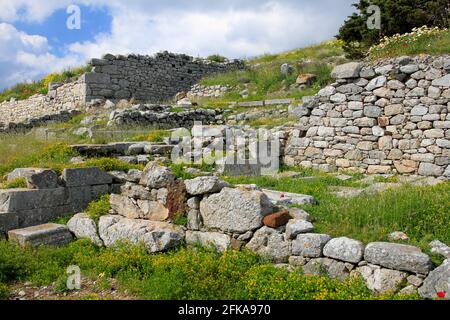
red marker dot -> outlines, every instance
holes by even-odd
[[[446,292],[445,291],[441,291],[437,293],[437,296],[440,298],[445,298],[446,294]]]

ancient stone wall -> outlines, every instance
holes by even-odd
[[[14,101],[8,101],[0,103],[0,123],[1,131],[12,131],[31,127],[51,121],[67,121],[72,115],[77,114],[72,111],[80,109],[85,103],[85,86],[82,80],[77,81],[57,86],[53,86],[47,95],[35,95],[26,100]]]
[[[86,98],[88,102],[94,99],[127,99],[134,98],[138,101],[153,102],[162,102],[173,98],[178,92],[187,91],[199,80],[206,75],[227,71],[244,67],[243,61],[237,60],[229,62],[219,63],[207,60],[194,58],[186,55],[180,55],[164,52],[151,56],[132,55],[124,56],[105,55],[102,59],[93,59],[90,64],[94,67],[93,72],[85,74],[82,78],[86,85]]]
[[[61,85],[51,84],[47,95],[36,95],[28,99],[20,101],[7,101],[0,104],[0,127],[5,131],[20,127],[25,129],[47,121],[49,116],[65,114],[74,110],[79,110],[87,104],[100,100],[110,100],[114,101],[133,98],[137,101],[146,102],[156,102],[165,101],[174,98],[176,94],[182,91],[187,91],[204,76],[235,69],[244,68],[244,63],[240,60],[236,60],[220,63],[184,55],[180,55],[165,52],[150,56],[133,55],[123,56],[116,56],[108,54],[101,59],[92,59],[93,71],[83,75],[76,81]],[[16,124],[28,123],[24,127]],[[52,121],[60,118],[51,116]]]
[[[336,67],[332,74],[336,82],[320,91],[317,96],[304,98],[304,104],[297,107],[291,106],[290,111],[299,117],[299,124],[291,132],[284,158],[285,163],[317,168],[329,171],[336,169],[351,169],[371,174],[378,173],[418,174],[425,176],[450,176],[450,57],[419,56],[414,58],[404,57],[389,60],[373,65],[354,62]]]
[[[21,168],[14,171],[8,175],[8,179],[25,178],[29,187],[28,189],[18,189],[0,190],[0,234],[13,229],[22,228],[49,222],[59,217],[72,213],[79,212],[87,208],[88,204],[102,195],[110,193],[112,182],[112,177],[97,168],[65,169],[61,177],[58,177],[54,171],[43,169],[27,169]]]

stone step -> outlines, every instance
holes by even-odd
[[[39,246],[43,245],[50,246],[62,246],[72,242],[73,236],[67,227],[68,226],[50,223],[21,229],[12,230],[8,232],[9,241],[14,242],[21,246]]]

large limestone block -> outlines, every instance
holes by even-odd
[[[438,293],[445,293],[445,299],[450,300],[450,260],[446,260],[442,265],[430,272],[430,273],[419,290],[419,293],[422,298],[429,299],[435,299],[438,297]]]
[[[329,241],[324,247],[323,254],[327,257],[347,262],[354,263],[359,263],[362,259],[364,252],[364,246],[362,242],[344,237],[339,238],[335,238]]]
[[[345,64],[339,65],[334,68],[331,74],[332,77],[336,79],[356,78],[359,77],[360,72],[363,65],[359,62],[351,62]]]
[[[247,248],[260,255],[266,257],[270,259],[276,263],[286,263],[291,255],[291,243],[285,237],[281,231],[264,226],[264,227],[256,231],[249,243],[246,246]]]
[[[0,212],[6,213],[9,212],[16,212],[20,211],[44,208],[52,208],[67,205],[69,204],[68,190],[65,188],[57,188],[55,189],[36,189],[32,190],[28,189],[20,189],[0,190]]]
[[[272,204],[268,198],[263,192],[257,191],[248,191],[228,188],[224,188],[220,193],[212,195],[203,199],[200,204],[200,211],[205,227],[212,229],[216,229],[227,232],[242,233],[260,228],[263,224],[263,218],[267,215],[273,212],[273,208]]]
[[[166,188],[171,182],[175,181],[176,177],[167,167],[161,166],[155,162],[150,162],[145,168],[142,174],[142,177],[140,181],[141,185],[154,189]]]
[[[169,210],[163,204],[158,201],[146,200],[137,200],[121,195],[116,195],[114,194],[110,196],[110,202],[112,211],[117,214],[126,218],[131,219],[143,219],[155,221],[166,221],[169,217]]]
[[[302,234],[298,235],[296,239],[292,243],[292,254],[298,256],[308,257],[313,258],[318,258],[322,256],[324,246],[331,240],[331,236],[324,234],[314,234],[311,233],[307,234]]]
[[[200,245],[204,247],[211,247],[220,252],[227,250],[231,245],[231,237],[222,233],[210,232],[186,231],[186,243],[189,245]]]
[[[200,195],[220,192],[224,187],[228,187],[229,184],[221,180],[217,177],[213,176],[200,177],[193,179],[185,181],[186,189],[189,195]]]
[[[19,178],[25,178],[27,183],[27,187],[31,189],[53,189],[58,187],[58,176],[55,171],[49,169],[31,168],[17,168],[7,175],[7,180],[10,181]]]
[[[99,246],[103,246],[103,242],[100,238],[97,231],[97,226],[96,222],[85,213],[79,213],[72,217],[67,224],[67,226],[71,232],[75,235],[76,238],[81,239],[88,239],[92,241],[95,245]]]
[[[134,219],[129,219],[118,216],[101,216],[99,223],[99,234],[106,247],[111,247],[121,242],[125,242],[133,244],[143,243],[150,254],[151,253],[162,252],[176,247],[182,244],[185,236],[184,232],[181,228],[169,223]]]
[[[327,258],[317,258],[315,259],[311,259],[303,268],[304,274],[311,275],[323,275],[328,276],[331,278],[337,279],[344,280],[348,278],[353,268],[353,265],[343,262]]]
[[[395,270],[386,269],[375,266],[363,266],[356,269],[356,273],[360,275],[365,281],[368,288],[374,292],[379,293],[396,292],[399,288],[405,281],[408,275],[407,273]]]
[[[112,177],[108,174],[97,167],[91,167],[89,168],[74,168],[64,169],[62,176],[64,182],[67,187],[74,187],[94,185],[112,184]]]
[[[57,224],[50,224],[52,223],[20,229],[12,230],[8,232],[9,241],[15,242],[21,246],[38,246],[42,245],[51,246],[60,246],[65,245],[72,241],[73,237],[69,230],[66,226]]]
[[[393,243],[381,242],[375,242],[368,245],[365,250],[364,257],[367,262],[374,264],[380,265],[387,268],[397,270],[413,272],[422,274],[426,274],[431,270],[432,266],[430,257],[422,252],[419,248],[413,246]]]

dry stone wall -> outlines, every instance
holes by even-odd
[[[450,177],[450,56],[433,57],[429,56],[419,56],[414,58],[402,57],[381,62],[375,65],[354,62],[336,67],[332,74],[336,82],[320,91],[317,96],[305,98],[303,105],[290,107],[290,112],[298,116],[301,121],[291,133],[284,157],[286,163],[318,168],[329,171],[336,169],[350,169],[372,174],[396,173],[403,174],[417,174],[425,176]]]
[[[33,96],[28,99],[19,101],[8,101],[0,103],[0,131],[16,131],[26,129],[52,121],[68,121],[85,103],[85,86],[82,80],[80,80],[58,86],[53,85],[47,95],[37,95]]]
[[[94,67],[93,72],[85,74],[82,78],[86,84],[86,96],[87,101],[95,99],[127,99],[134,98],[139,101],[152,102],[163,102],[173,98],[178,92],[187,91],[205,75],[237,69],[244,67],[243,61],[237,60],[221,63],[195,58],[185,55],[181,55],[164,52],[151,56],[134,55],[122,56],[106,55],[101,59],[93,59],[90,64]]]
[[[132,99],[143,102],[161,102],[174,98],[176,94],[182,91],[187,91],[204,76],[236,69],[245,68],[242,60],[236,60],[219,63],[203,59],[163,52],[152,56],[132,55],[124,56],[107,54],[101,59],[91,59],[93,70],[83,75],[76,81],[62,85],[50,84],[48,95],[37,95],[22,101],[7,101],[0,104],[0,123],[1,131],[10,131],[29,128],[49,121],[66,120],[66,116],[75,110],[79,110],[87,104],[108,100],[116,101],[124,99]]]

